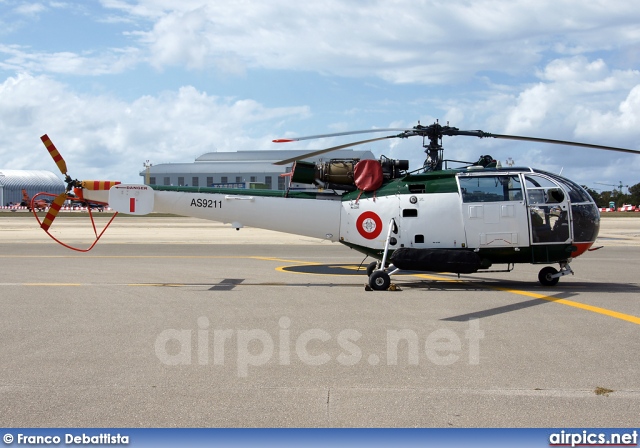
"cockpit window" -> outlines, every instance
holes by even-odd
[[[525,184],[528,189],[533,188],[540,188],[557,187],[557,185],[548,179],[539,176],[535,176],[525,175]]]
[[[576,203],[593,202],[593,200],[589,194],[584,189],[574,182],[561,176],[551,173],[544,172],[544,174],[552,178],[557,182],[564,186],[569,195],[570,201],[575,204]]]
[[[459,177],[461,193],[463,202],[492,202],[519,201],[523,201],[522,187],[519,176],[510,176],[506,175],[490,176],[486,176],[463,177]]]
[[[525,178],[525,184],[527,187],[527,197],[530,205],[543,204],[557,204],[562,203],[565,199],[565,194],[562,189],[555,183],[550,180],[540,176],[526,175]]]

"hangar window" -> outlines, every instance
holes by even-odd
[[[156,185],[156,178],[154,177],[150,177],[149,180],[149,184],[152,185]]]
[[[164,185],[167,186],[171,185],[170,178],[171,177],[164,177],[163,182]]]
[[[199,177],[192,177],[192,186],[197,187],[195,186],[199,186]]]

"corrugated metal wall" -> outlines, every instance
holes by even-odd
[[[10,170],[0,169],[0,205],[7,205],[8,203],[19,204],[22,200],[22,190],[25,189],[30,197],[40,192],[47,192],[55,194],[61,194],[65,189],[64,183],[54,172],[43,170]]]

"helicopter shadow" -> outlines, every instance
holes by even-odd
[[[511,304],[449,317],[441,319],[442,321],[465,322],[471,319],[485,318],[518,311],[538,306],[550,304],[560,299],[574,299],[580,296],[582,292],[597,293],[616,293],[633,294],[636,298],[640,292],[640,286],[635,284],[628,284],[608,282],[607,283],[573,282],[557,285],[552,288],[544,287],[534,282],[524,282],[497,280],[464,278],[466,279],[434,280],[415,282],[398,283],[398,285],[407,290],[442,291],[505,291],[532,292],[541,296],[540,298],[534,298]]]
[[[560,298],[569,298],[582,292],[619,293],[640,294],[640,285],[627,283],[606,282],[602,283],[567,280],[562,280],[556,285],[552,287],[543,287],[536,281],[519,281],[462,275],[458,277],[453,274],[445,274],[433,272],[403,271],[401,273],[391,277],[394,284],[408,290],[445,291],[501,290],[505,289],[524,290]],[[366,280],[366,266],[354,264],[335,264],[316,264],[287,266],[280,268],[283,272],[330,276],[361,276]],[[418,275],[436,275],[443,278],[432,279],[416,278]]]

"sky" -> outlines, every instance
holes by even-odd
[[[298,2],[290,0],[125,0],[45,1],[0,0],[0,169],[56,169],[39,138],[47,133],[65,159],[72,177],[140,183],[144,163],[192,162],[196,157],[211,151],[298,149],[316,150],[386,134],[363,134],[277,144],[272,139],[329,133],[439,123],[467,130],[575,141],[640,150],[640,5],[637,0],[337,0]],[[504,163],[510,158],[517,164],[556,172],[599,191],[640,183],[640,156],[600,150],[526,142],[459,136],[444,138],[445,158],[474,162],[487,153]],[[359,147],[387,157],[409,160],[413,169],[421,166],[425,157],[420,137],[373,142]]]

